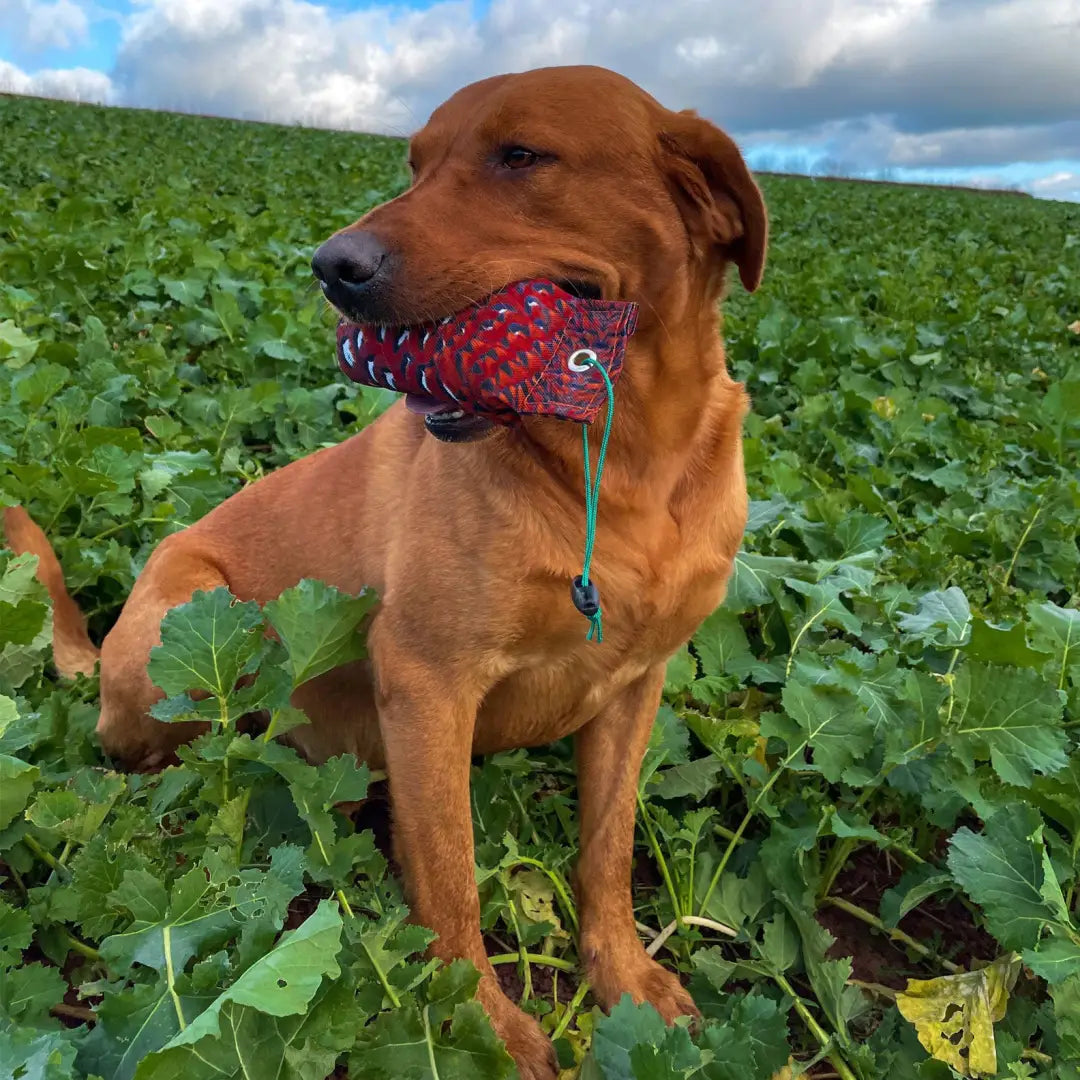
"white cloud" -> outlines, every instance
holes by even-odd
[[[0,29],[8,33],[29,53],[48,48],[66,49],[81,43],[86,39],[89,27],[89,18],[83,6],[70,0],[0,0]]]
[[[1036,179],[1030,185],[1034,194],[1047,198],[1074,201],[1080,201],[1080,172],[1074,172],[1062,170],[1047,176]]]
[[[113,103],[115,99],[111,80],[103,72],[86,68],[48,69],[28,74],[9,62],[0,60],[0,92],[30,95],[101,104]]]
[[[1080,115],[1080,81],[1075,74],[1080,48],[1080,13],[1075,0],[819,0],[796,5],[787,0],[666,0],[568,0],[554,9],[549,0],[497,0],[479,17],[468,0],[442,0],[423,12],[377,4],[351,13],[303,0],[140,0],[125,33],[115,76],[125,98],[134,102],[382,131],[411,130],[454,88],[485,75],[549,64],[596,63],[621,71],[674,107],[694,106],[740,134],[785,130],[798,132],[878,116],[877,140],[892,128],[891,159],[929,160],[965,138],[957,133],[996,128],[986,139],[1005,157],[1010,152],[1002,131],[1063,123]]]

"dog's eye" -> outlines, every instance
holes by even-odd
[[[515,170],[529,168],[537,164],[541,158],[539,154],[526,148],[518,146],[513,146],[502,151],[501,163],[504,167]]]

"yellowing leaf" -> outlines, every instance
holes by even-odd
[[[948,1064],[965,1076],[994,1075],[998,1069],[993,1024],[1004,1017],[1010,993],[1021,968],[1021,958],[1013,952],[999,958],[985,968],[929,980],[909,980],[905,991],[897,996],[897,1005],[901,1014],[914,1025],[921,1044],[935,1058]]]
[[[549,878],[541,871],[537,869],[521,870],[511,876],[508,887],[516,896],[522,918],[529,923],[547,923],[553,926],[550,936],[554,938],[568,938],[554,907],[554,890]]]

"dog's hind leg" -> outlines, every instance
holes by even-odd
[[[162,723],[149,716],[150,707],[165,695],[151,681],[147,669],[151,650],[161,642],[160,622],[169,609],[189,601],[194,593],[228,585],[227,578],[211,556],[191,542],[190,534],[178,533],[166,538],[154,551],[123,609],[118,620],[103,642],[101,654],[101,715],[96,729],[104,750],[127,767],[137,769],[155,769],[168,761],[178,747],[206,730],[207,724],[191,722]]]
[[[581,925],[580,952],[593,992],[603,1008],[610,1009],[627,992],[635,1002],[650,1002],[668,1023],[683,1014],[698,1015],[692,1000],[675,976],[647,955],[635,928],[631,890],[631,874],[637,786],[641,763],[661,698],[666,665],[660,664],[605,705],[604,710],[576,734],[576,746],[581,825],[580,834],[581,853],[576,876]]]

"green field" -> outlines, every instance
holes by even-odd
[[[752,518],[727,601],[676,659],[641,780],[635,895],[643,937],[671,928],[656,956],[684,976],[706,1018],[700,1029],[666,1031],[654,1013],[626,1002],[603,1018],[578,975],[574,938],[575,785],[570,744],[497,755],[474,768],[476,855],[487,940],[507,989],[553,1033],[565,1074],[592,1080],[767,1080],[774,1075],[903,1080],[974,1075],[1079,1080],[1080,1056],[1080,207],[1005,196],[765,177],[773,240],[763,288],[751,297],[733,287],[724,322],[731,364],[754,398],[745,436]],[[368,605],[307,582],[264,611],[210,594],[169,620],[152,669],[174,718],[198,711],[215,726],[175,767],[151,777],[111,773],[95,742],[96,680],[61,685],[50,672],[46,605],[26,560],[0,554],[0,1078],[325,1078],[338,1066],[354,1078],[498,1078],[514,1071],[474,1001],[475,973],[463,963],[435,971],[389,869],[384,783],[348,758],[313,769],[275,741],[239,733],[227,718],[262,705],[277,731],[302,720],[285,706],[290,688],[343,655],[329,647]],[[23,503],[49,532],[97,640],[108,629],[153,545],[265,472],[363,428],[394,396],[348,384],[335,369],[331,317],[311,283],[307,261],[316,243],[404,185],[403,145],[395,140],[0,97],[0,501]],[[354,826],[332,804],[361,797],[373,793]],[[215,651],[195,631],[244,629]],[[255,687],[234,691],[232,676],[259,664]],[[196,706],[182,663],[212,695]],[[285,641],[271,646],[256,632],[268,618]]]

